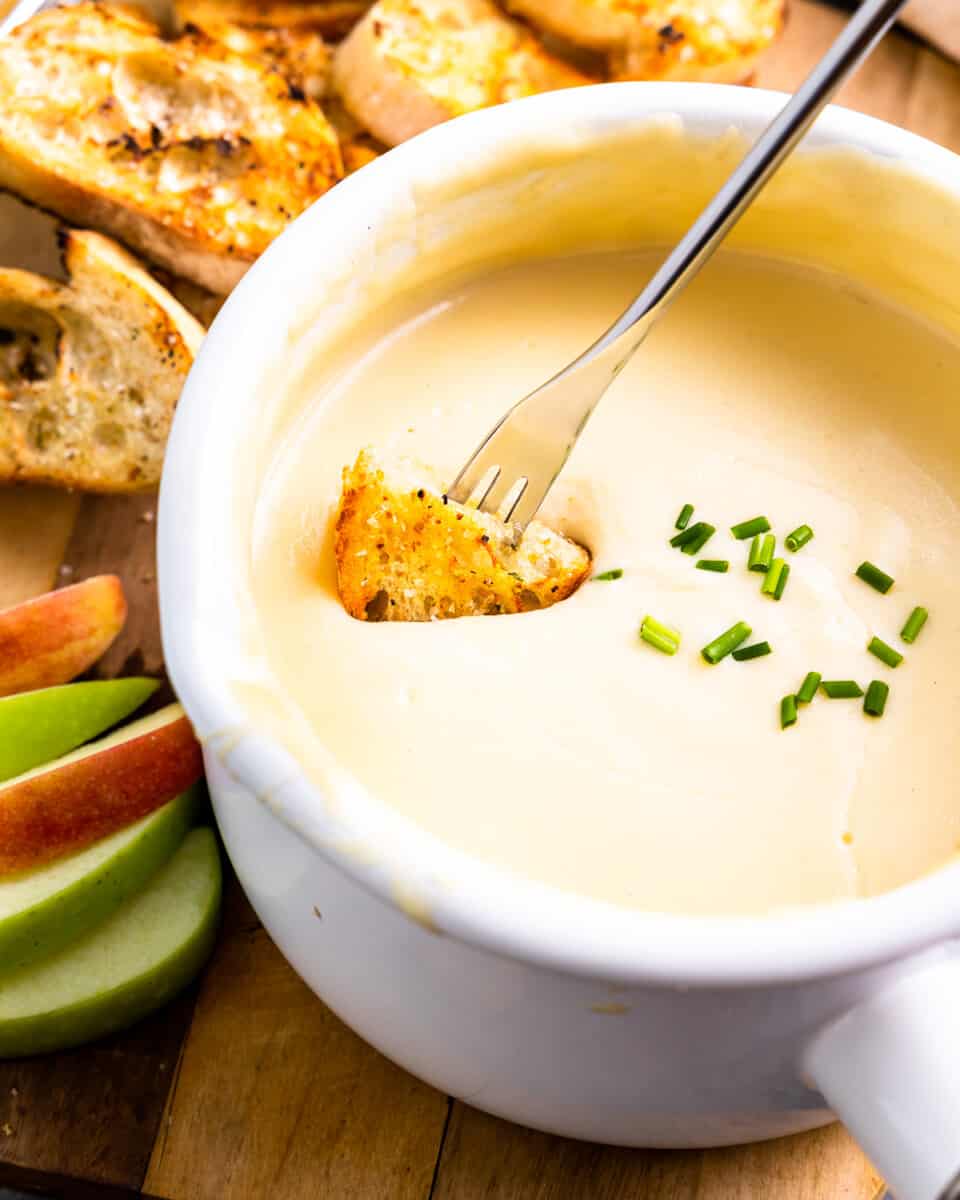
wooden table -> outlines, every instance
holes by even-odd
[[[220,945],[200,985],[165,1011],[127,1033],[77,1052],[21,1063],[0,1063],[0,1186],[36,1188],[59,1196],[108,1198],[143,1194],[168,1200],[298,1200],[303,1196],[379,1200],[647,1200],[750,1200],[761,1195],[790,1200],[871,1200],[883,1190],[880,1179],[839,1126],[774,1143],[708,1152],[632,1152],[570,1142],[513,1127],[448,1099],[395,1067],[358,1039],[312,996],[281,958],[235,885],[229,890]],[[156,614],[153,548],[154,499],[86,499],[26,489],[0,493],[0,606],[63,582],[108,569],[123,575],[132,609],[128,628],[101,666],[102,673],[162,669]],[[844,102],[960,150],[960,70],[911,40],[890,38],[842,97]],[[836,32],[842,18],[808,0],[794,0],[789,32],[761,71],[761,84],[791,89]]]

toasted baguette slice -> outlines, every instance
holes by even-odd
[[[521,612],[547,607],[569,596],[582,582],[590,569],[590,555],[580,546],[536,521],[529,524],[515,547],[514,529],[485,513],[446,500],[429,471],[407,460],[385,461],[365,449],[352,467],[345,469],[336,526],[335,548],[340,596],[347,612],[357,619],[371,621],[415,621]]]
[[[204,32],[232,52],[273,66],[281,74],[293,96],[319,102],[323,100],[327,92],[331,68],[332,50],[318,31],[305,25],[272,28],[256,24],[237,24],[208,16],[198,25]]]
[[[784,24],[786,0],[507,0],[507,7],[546,32],[608,55],[611,79],[682,80],[710,82],[741,82],[751,77],[759,55],[775,38]]]
[[[334,87],[353,116],[378,139],[391,146],[459,114],[536,93],[588,83],[589,79],[564,61],[550,54],[526,27],[505,15],[491,0],[378,0],[334,53]]]
[[[64,264],[71,280],[66,285],[22,270],[0,269],[0,482],[40,482],[99,492],[127,492],[157,485],[167,434],[180,389],[204,334],[201,325],[122,249],[97,233],[73,232],[63,236]]]
[[[371,0],[252,0],[175,0],[175,10],[179,21],[206,29],[213,25],[227,23],[240,26],[281,31],[302,29],[317,33],[326,39],[337,40],[346,35],[370,6]]]
[[[237,53],[197,29],[165,41],[154,24],[137,14],[84,0],[76,5],[45,10],[0,42],[0,185],[79,224],[90,224],[118,237],[156,263],[215,292],[226,292],[288,222],[343,175],[337,137],[318,106],[299,97],[273,63]]]

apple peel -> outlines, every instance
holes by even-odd
[[[0,696],[67,683],[86,670],[105,652],[123,627],[128,611],[120,578],[111,574],[90,578],[77,584],[45,594],[0,612]]]
[[[195,784],[203,774],[202,750],[180,705],[172,705],[54,762],[22,774],[0,787],[0,876],[33,869],[77,851],[141,819]]]

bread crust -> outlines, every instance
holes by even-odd
[[[273,58],[240,53],[196,28],[168,41],[143,15],[83,0],[78,5],[42,11],[0,44],[0,186],[79,225],[95,227],[116,237],[153,262],[212,291],[225,294],[286,224],[344,175],[337,136],[319,107],[292,85]]]

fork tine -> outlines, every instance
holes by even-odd
[[[465,504],[477,495],[478,491],[490,474],[492,466],[495,472],[483,491],[479,504],[484,499],[499,476],[500,468],[491,463],[488,457],[478,451],[467,464],[446,491],[448,498],[458,503]]]
[[[501,472],[494,486],[491,487],[480,507],[486,512],[498,516],[502,521],[507,519],[503,514],[505,504],[509,504],[509,510],[512,511],[520,497],[514,493],[519,481],[505,472]]]

